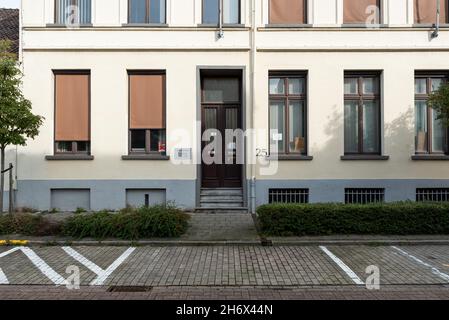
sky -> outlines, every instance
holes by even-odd
[[[19,8],[20,6],[20,0],[0,0],[0,8]]]

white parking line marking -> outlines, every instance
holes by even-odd
[[[16,251],[21,250],[21,248],[20,247],[16,247],[12,249],[7,251],[0,254],[0,258],[2,258]]]
[[[48,278],[54,283],[57,285],[64,285],[66,284],[66,280],[55,271],[43,260],[31,249],[27,247],[21,247],[22,252],[26,255],[37,268]]]
[[[351,279],[355,284],[360,285],[364,285],[364,282],[340,259],[336,256],[324,246],[320,246],[320,249],[334,261]]]
[[[9,282],[6,276],[1,268],[0,269],[0,285],[5,285],[9,284]]]
[[[90,284],[92,286],[98,286],[103,285],[106,280],[131,254],[136,248],[129,248],[105,270],[104,270],[91,261],[86,258],[80,254],[75,250],[69,247],[63,247],[62,249],[69,255],[82,264],[97,275],[97,278],[93,280]]]
[[[412,255],[401,249],[395,246],[391,246],[391,247],[399,252],[403,255],[426,267],[431,269],[432,273],[449,282],[449,275],[442,272],[433,266]]]

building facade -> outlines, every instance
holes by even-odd
[[[24,73],[24,93],[33,103],[34,112],[46,117],[40,135],[25,147],[10,150],[8,155],[17,166],[17,205],[44,210],[55,208],[69,211],[81,206],[93,210],[122,208],[131,205],[173,202],[186,209],[202,208],[221,208],[225,210],[252,211],[259,205],[270,202],[354,202],[420,200],[447,200],[449,178],[447,129],[443,128],[426,102],[429,93],[446,80],[449,74],[449,46],[448,1],[425,0],[88,0],[22,0],[22,62]],[[226,139],[227,130],[242,129],[245,143]],[[203,155],[219,161],[208,162]]]

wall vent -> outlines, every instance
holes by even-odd
[[[309,203],[309,189],[269,189],[269,203]]]
[[[416,190],[416,201],[419,202],[448,202],[449,200],[449,188],[419,188],[417,189]]]
[[[384,202],[385,194],[385,188],[345,188],[345,204],[362,204],[377,203]]]

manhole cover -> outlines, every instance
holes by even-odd
[[[152,290],[152,287],[148,286],[112,286],[108,288],[107,292],[148,292]]]

